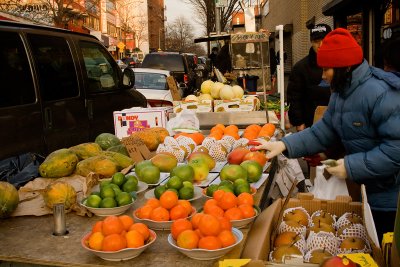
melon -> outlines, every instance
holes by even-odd
[[[185,99],[185,101],[198,101],[198,98],[194,95],[188,95]]]
[[[236,97],[235,96],[235,95],[233,91],[231,86],[229,85],[225,85],[221,88],[220,93],[220,98],[223,100],[230,100]]]
[[[242,98],[244,94],[244,90],[238,85],[234,85],[233,87],[232,85],[232,90],[235,96],[234,98],[238,98],[240,99]]]
[[[48,185],[45,190],[43,194],[44,201],[47,207],[51,208],[52,209],[54,205],[59,203],[64,204],[64,208],[67,210],[71,208],[72,205],[76,203],[76,200],[77,196],[74,187],[67,183],[65,182],[59,181]]]
[[[198,97],[199,101],[208,100],[213,100],[213,97],[209,94],[202,94]]]
[[[0,218],[6,218],[10,216],[13,211],[17,208],[19,201],[19,197],[18,192],[15,187],[11,184],[7,182],[0,181]]]
[[[214,83],[212,80],[208,80],[204,81],[201,85],[201,93],[206,94],[210,94],[211,92],[211,88]]]
[[[224,84],[220,82],[216,82],[212,85],[211,90],[211,96],[215,99],[219,99],[220,97],[220,92],[221,88],[225,85]]]

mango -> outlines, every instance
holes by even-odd
[[[171,154],[163,153],[159,153],[152,158],[150,159],[153,164],[159,168],[161,172],[171,172],[173,168],[177,166],[178,162],[176,158],[176,157]]]
[[[241,178],[245,180],[247,180],[248,175],[246,169],[239,165],[232,164],[228,164],[223,167],[220,172],[220,178],[222,181],[225,180],[229,180],[233,182],[237,179]]]
[[[209,169],[210,170],[214,169],[214,168],[216,164],[215,160],[207,153],[206,152],[196,151],[198,152],[194,152],[189,155],[188,160],[189,163],[195,160],[198,160],[206,162]]]

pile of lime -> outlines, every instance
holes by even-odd
[[[157,186],[154,190],[154,194],[157,199],[161,198],[160,197],[165,191],[170,190],[176,192],[180,200],[181,199],[188,200],[193,198],[194,196],[194,187],[192,183],[192,182],[187,181],[183,181],[180,177],[176,176],[171,176],[165,184]]]
[[[241,179],[237,179],[233,182],[229,180],[224,180],[222,181],[218,184],[213,184],[208,186],[206,190],[206,195],[210,197],[212,197],[214,192],[217,190],[222,190],[226,192],[231,192],[235,194],[237,196],[244,192],[251,193],[251,188],[249,182],[245,179],[239,178]]]
[[[132,198],[136,198],[136,192],[138,189],[138,178],[132,175],[125,175],[120,172],[116,172],[110,180],[105,180],[100,182],[100,192],[92,192],[86,200],[86,206],[94,208],[111,208],[128,205],[132,203]]]

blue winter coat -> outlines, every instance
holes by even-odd
[[[344,159],[346,171],[349,179],[357,183],[366,185],[368,199],[371,209],[387,211],[396,210],[400,181],[400,78],[393,73],[388,72],[372,67],[365,61],[353,71],[351,85],[346,88],[342,94],[332,93],[327,111],[317,123],[303,131],[283,138],[289,157],[294,158],[315,154],[324,150],[336,140],[341,140],[346,150],[346,155]]]

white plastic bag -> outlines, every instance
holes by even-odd
[[[343,195],[350,195],[347,188],[346,181],[335,176],[331,176],[328,180],[324,177],[323,173],[325,166],[317,166],[316,171],[316,176],[314,180],[314,186],[310,192],[313,193],[314,197],[319,199],[332,200],[336,199],[336,196]]]
[[[198,132],[200,131],[199,126],[199,121],[197,117],[195,111],[185,109],[178,113],[177,113],[176,117],[175,117],[171,119],[167,122],[167,127],[166,127],[170,134],[170,135],[174,135],[178,132],[185,132],[189,133]]]

